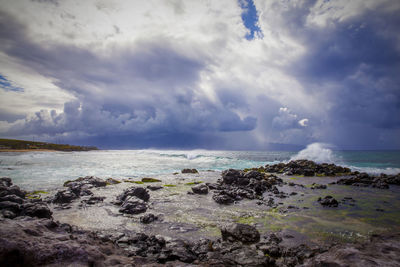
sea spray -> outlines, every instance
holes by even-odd
[[[307,147],[299,152],[295,155],[291,157],[291,160],[306,159],[314,161],[318,163],[337,163],[337,159],[332,150],[330,149],[331,145],[323,143],[314,143],[307,145]]]

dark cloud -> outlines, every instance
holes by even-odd
[[[24,27],[9,17],[0,21],[2,48],[4,52],[34,69],[41,74],[56,80],[56,85],[76,96],[78,100],[65,103],[63,113],[58,113],[53,110],[41,110],[14,125],[6,134],[11,135],[29,134],[53,136],[62,135],[73,139],[82,136],[89,136],[95,140],[111,140],[111,144],[131,137],[130,145],[136,147],[166,144],[173,146],[186,145],[190,141],[194,145],[201,146],[208,142],[207,136],[215,136],[218,132],[249,131],[256,127],[256,119],[252,117],[241,117],[228,107],[215,104],[204,95],[195,91],[200,72],[204,69],[205,62],[185,55],[177,50],[177,46],[162,37],[151,41],[142,40],[131,47],[123,47],[106,56],[97,55],[91,51],[73,46],[69,46],[52,43],[45,46],[37,44],[28,38],[24,31]]]
[[[288,28],[303,44],[306,48],[306,53],[287,70],[299,80],[312,98],[315,94],[322,95],[329,106],[327,114],[319,119],[318,128],[313,129],[320,134],[320,141],[331,142],[343,148],[391,148],[392,136],[396,136],[400,127],[400,92],[399,88],[400,80],[400,36],[398,32],[400,25],[400,19],[397,12],[382,8],[375,10],[367,10],[345,20],[328,20],[329,26],[323,27],[307,25],[305,19],[310,13],[310,5],[311,1],[302,6],[298,5],[290,11],[291,16],[286,16]],[[297,28],[291,27],[297,24]]]
[[[326,25],[315,25],[309,20],[313,15],[313,9],[318,7],[314,1],[289,2],[283,9],[278,1],[270,6],[276,14],[280,14],[276,20],[265,18],[277,32],[277,40],[285,44],[285,38],[280,38],[279,34],[304,47],[305,52],[289,65],[269,65],[269,56],[274,59],[274,50],[266,44],[259,58],[265,57],[264,63],[274,69],[273,74],[282,72],[282,77],[291,80],[283,85],[300,84],[292,94],[307,102],[296,105],[290,100],[291,88],[283,88],[276,77],[271,77],[271,84],[277,84],[277,89],[267,83],[264,93],[259,77],[270,74],[256,60],[247,66],[248,60],[238,59],[244,66],[232,66],[232,71],[220,69],[224,66],[215,56],[214,48],[226,57],[233,56],[226,61],[232,63],[241,52],[233,50],[247,48],[234,42],[234,38],[225,40],[223,33],[230,28],[226,26],[221,32],[221,41],[213,42],[211,48],[161,35],[149,35],[133,42],[117,43],[111,48],[104,48],[104,53],[87,47],[47,40],[36,42],[26,27],[12,16],[0,12],[0,50],[14,60],[53,81],[60,88],[75,96],[76,100],[65,103],[63,111],[42,110],[23,119],[5,111],[1,111],[0,120],[14,122],[12,127],[4,134],[10,136],[37,135],[54,141],[61,137],[70,142],[125,148],[162,147],[248,149],[265,149],[273,147],[267,142],[275,142],[277,146],[284,147],[282,143],[302,145],[316,141],[333,143],[339,148],[369,149],[386,148],[400,148],[399,138],[400,128],[400,42],[398,9],[392,9],[382,4],[374,10],[356,10],[353,15],[345,18],[328,18]],[[170,7],[180,16],[187,11],[182,1],[170,1]],[[207,95],[200,84],[208,79],[211,93]],[[115,25],[112,31],[121,36],[127,29]],[[303,108],[308,105],[321,106],[320,110]],[[240,77],[239,69],[248,71]],[[251,44],[256,45],[258,40],[252,40]],[[217,70],[215,75],[209,75],[213,70]],[[12,82],[3,79],[3,84]],[[38,1],[54,3],[58,1]],[[258,114],[250,116],[242,114]]]

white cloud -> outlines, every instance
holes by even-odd
[[[300,126],[304,127],[308,126],[309,121],[306,117],[305,119],[299,120],[298,123]]]
[[[337,88],[336,83],[310,84],[292,70],[305,55],[313,52],[306,40],[308,28],[329,27],[331,21],[346,21],[376,7],[387,8],[389,1],[339,1],[319,2],[314,5],[304,1],[254,1],[259,17],[258,25],[264,35],[249,41],[244,38],[247,31],[241,19],[242,9],[237,1],[184,1],[178,0],[160,1],[72,0],[56,1],[0,0],[5,25],[9,28],[2,33],[0,47],[1,73],[25,89],[24,93],[0,91],[0,112],[16,115],[12,118],[29,115],[26,120],[0,124],[3,133],[10,131],[14,133],[37,129],[43,134],[81,133],[93,134],[105,128],[111,133],[153,132],[212,131],[238,131],[247,138],[256,137],[258,143],[277,142],[299,143],[319,135],[310,128],[325,120],[335,103],[330,102],[332,88]]]

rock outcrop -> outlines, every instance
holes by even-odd
[[[209,188],[213,190],[213,200],[220,204],[230,204],[236,201],[240,201],[244,198],[251,199],[262,199],[262,194],[267,190],[272,192],[275,194],[280,194],[275,185],[283,183],[281,179],[273,175],[263,173],[254,170],[246,172],[240,170],[231,169],[221,172],[222,180],[221,178],[217,184],[207,184]]]
[[[355,173],[355,174],[348,178],[341,179],[336,182],[336,184],[348,185],[364,187],[371,187],[383,189],[388,189],[390,184],[391,185],[400,185],[400,174],[392,175],[382,174],[378,176],[373,176],[366,173]]]
[[[131,214],[138,214],[146,212],[148,207],[147,206],[146,202],[150,199],[150,196],[148,192],[145,188],[141,187],[131,187],[125,190],[124,190],[122,194],[118,195],[117,198],[116,202],[113,202],[117,205],[121,205],[120,209],[118,210],[122,213]]]
[[[333,176],[349,174],[351,173],[351,170],[348,168],[326,163],[319,164],[309,160],[296,160],[286,163],[280,163],[272,165],[266,165],[264,168],[266,172],[277,173],[282,173],[288,175],[297,175],[312,176],[316,175]]]
[[[63,186],[68,189],[59,190],[55,195],[51,201],[56,204],[66,204],[70,203],[74,200],[79,198],[82,196],[90,196],[94,194],[89,189],[96,187],[104,187],[108,184],[106,181],[96,177],[92,176],[87,176],[85,177],[81,177],[75,180],[71,181],[66,181]]]
[[[48,207],[45,202],[40,199],[28,199],[25,197],[27,193],[26,191],[22,190],[17,186],[13,184],[10,178],[4,177],[0,179],[0,213],[3,218],[8,218],[12,219],[21,216],[27,216],[41,218],[51,218],[52,213]]]

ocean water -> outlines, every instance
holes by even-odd
[[[102,178],[107,178],[111,177],[119,179],[152,176],[177,172],[185,168],[195,168],[201,171],[211,170],[218,171],[230,168],[241,169],[288,161],[292,159],[304,158],[320,162],[327,162],[349,167],[353,170],[363,171],[374,174],[381,173],[393,174],[400,173],[400,151],[335,151],[323,144],[316,143],[310,145],[305,149],[299,152],[275,151],[219,151],[197,150],[186,151],[180,150],[107,150],[83,152],[28,152],[24,153],[14,152],[0,152],[0,177],[6,176],[12,178],[14,183],[27,190],[44,189],[53,189],[61,186],[64,181],[78,178],[82,176],[93,175]]]

